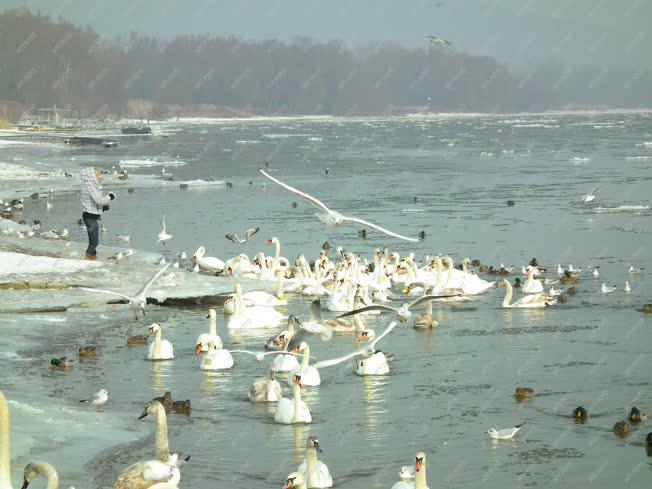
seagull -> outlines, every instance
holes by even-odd
[[[604,281],[601,285],[601,292],[605,294],[614,292],[617,288],[616,286],[608,287]]]
[[[393,319],[384,331],[371,342],[367,344],[363,347],[347,355],[333,359],[320,361],[315,363],[314,367],[319,369],[320,368],[334,366],[355,358],[368,358],[376,353],[376,344],[393,330],[399,322]]]
[[[630,275],[639,275],[642,273],[643,269],[644,268],[637,268],[635,269],[631,264],[628,271]]]
[[[119,292],[109,290],[84,287],[78,287],[82,290],[89,292],[102,293],[114,295],[126,299],[134,310],[136,320],[138,320],[138,310],[142,311],[143,317],[146,315],[144,309],[146,305],[146,293],[151,286],[168,267],[172,265],[173,261],[171,260],[152,277],[133,297]]]
[[[424,295],[409,303],[404,304],[398,308],[380,304],[375,304],[356,309],[337,316],[337,318],[341,318],[369,311],[377,310],[383,312],[391,312],[395,313],[395,317],[399,322],[404,323],[408,321],[412,315],[411,309],[424,302],[435,299],[459,296],[460,294],[452,294],[448,295]]]
[[[599,266],[596,266],[593,270],[593,272],[592,273],[594,278],[598,278],[599,276]]]
[[[320,220],[329,226],[334,227],[340,227],[347,223],[351,223],[371,228],[379,231],[389,236],[395,237],[406,241],[415,242],[420,241],[415,238],[409,238],[392,232],[375,224],[356,218],[343,215],[328,208],[324,203],[312,196],[286,184],[273,177],[261,169],[260,172],[269,179],[293,193],[298,195],[316,207],[320,212],[316,214]]]
[[[589,203],[594,201],[596,197],[596,194],[597,190],[601,187],[597,187],[588,193],[579,197],[579,199],[571,204],[571,206],[582,203]]]
[[[53,204],[49,201],[46,202],[46,208],[48,212],[51,208],[52,210]]]
[[[452,46],[452,43],[446,40],[435,36],[429,35],[425,36],[430,39],[432,44],[445,44],[449,46]]]
[[[130,235],[121,235],[119,234],[115,236],[119,241],[128,242],[130,241],[131,237]]]
[[[246,230],[245,234],[243,238],[238,237],[238,235],[234,233],[225,235],[226,238],[232,241],[237,244],[242,244],[248,241],[252,236],[258,232],[259,228],[255,228],[251,228],[247,230]]]
[[[629,282],[627,281],[625,281],[624,288],[624,292],[628,293],[632,291],[631,286]]]
[[[487,432],[492,439],[496,439],[505,440],[512,439],[515,434],[521,429],[524,423],[516,425],[512,428],[503,429],[499,430],[495,430],[494,428],[489,429]]]
[[[91,404],[95,406],[98,411],[100,407],[108,401],[108,392],[106,389],[102,389],[86,399],[81,400],[78,402],[83,403]]]
[[[166,242],[174,238],[175,237],[171,234],[167,233],[166,228],[165,220],[165,216],[164,215],[161,219],[161,223],[162,229],[160,233],[158,235],[158,239],[157,243],[162,243],[164,246]]]

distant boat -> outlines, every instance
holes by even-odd
[[[113,147],[117,147],[117,142],[103,139],[99,138],[87,137],[70,137],[72,138],[65,139],[63,143],[75,146],[88,145],[99,145],[103,146],[107,148]]]
[[[151,129],[148,125],[143,127],[126,127],[121,129],[122,134],[132,135],[136,134],[151,134]]]

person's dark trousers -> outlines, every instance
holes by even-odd
[[[87,229],[89,244],[86,253],[87,257],[96,257],[97,251],[97,247],[99,243],[100,225],[99,223],[100,219],[100,215],[92,214],[85,212],[82,215],[82,219]]]

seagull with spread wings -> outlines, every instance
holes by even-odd
[[[84,287],[79,287],[79,289],[90,292],[109,294],[126,299],[134,310],[136,319],[138,321],[138,312],[140,309],[144,318],[145,314],[144,309],[146,305],[146,296],[147,292],[152,285],[163,273],[167,268],[171,266],[174,260],[170,260],[167,264],[154,275],[133,297],[122,293],[110,290]]]
[[[435,36],[429,35],[425,36],[430,39],[432,44],[445,44],[449,46],[452,46],[452,43],[446,40]]]
[[[225,235],[226,238],[233,242],[237,244],[242,244],[246,242],[255,234],[259,231],[258,227],[254,228],[247,229],[244,235],[244,238],[240,238],[237,234],[233,233]]]
[[[390,231],[377,225],[361,219],[343,215],[336,211],[330,209],[322,202],[316,198],[289,185],[273,177],[261,169],[260,171],[264,176],[289,191],[301,197],[313,205],[318,209],[317,217],[323,222],[329,226],[334,227],[340,227],[347,223],[361,225],[381,232],[389,236],[412,242],[418,242],[418,239],[406,237]]]

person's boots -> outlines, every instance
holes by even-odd
[[[85,256],[85,260],[94,261],[96,260],[96,256],[91,256],[93,255],[86,254]]]

